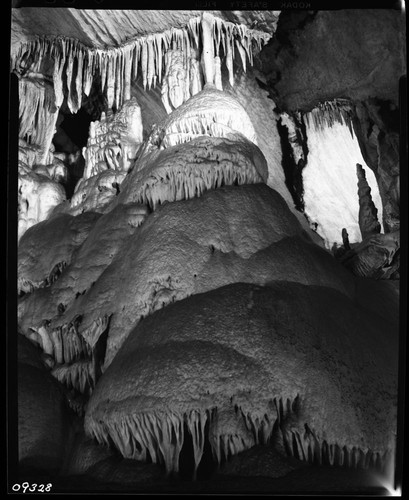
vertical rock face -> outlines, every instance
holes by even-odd
[[[370,235],[380,233],[381,228],[377,216],[377,210],[372,200],[371,190],[366,179],[365,171],[361,165],[357,164],[358,189],[359,203],[360,208],[359,213],[359,224],[363,240]]]
[[[252,70],[244,74],[271,35],[231,22],[242,14],[230,14],[229,21],[206,12],[168,30],[144,34],[113,48],[90,47],[78,39],[38,38],[13,51],[13,68],[23,81],[46,75],[47,84],[40,92],[29,86],[21,105],[20,203],[21,235],[18,256],[18,320],[21,362],[19,389],[21,458],[28,465],[43,457],[45,466],[71,474],[86,474],[95,479],[106,471],[113,484],[129,473],[119,458],[136,461],[144,475],[146,464],[155,464],[146,477],[157,478],[159,465],[165,474],[185,474],[186,461],[193,478],[199,477],[206,463],[221,466],[233,456],[258,446],[273,446],[283,455],[304,463],[366,469],[386,468],[395,452],[398,333],[396,314],[398,297],[393,288],[377,283],[381,301],[371,300],[358,277],[396,277],[399,232],[381,234],[365,173],[358,167],[358,196],[354,177],[354,195],[363,241],[359,246],[349,240],[347,223],[338,230],[345,246],[338,260],[316,243],[301,213],[305,183],[297,185],[298,208],[286,186],[297,182],[281,169],[286,152],[281,150],[276,122],[280,117],[292,166],[304,171],[315,151],[307,131],[347,122],[352,133],[352,103],[325,102],[312,110],[297,102],[297,82],[283,94],[281,83],[276,86],[279,108],[267,100],[265,86]],[[59,109],[64,108],[75,114],[100,96],[107,109],[98,119],[90,122],[88,139],[82,150],[85,170],[69,197],[65,189],[68,175],[51,143]],[[306,47],[317,47],[317,26],[325,32],[333,21],[329,13],[298,16],[312,39],[303,41]],[[80,431],[66,448],[63,437],[69,435],[64,398],[76,413]],[[275,53],[279,67],[304,48],[295,33],[294,51]],[[149,118],[149,130],[144,119],[152,102],[158,108]],[[366,154],[371,161],[375,158],[371,138]],[[73,16],[84,21],[89,17],[81,11]],[[267,51],[283,41],[283,32]],[[285,14],[282,27],[294,22]],[[47,125],[40,106],[44,106],[48,115]],[[342,12],[341,25],[350,18]],[[259,16],[262,25],[271,17]],[[27,98],[36,95],[32,108]]]

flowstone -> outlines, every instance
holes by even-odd
[[[100,380],[88,404],[85,419],[85,431],[103,444],[112,439],[124,457],[144,460],[149,455],[153,462],[164,463],[167,472],[178,471],[178,458],[184,441],[183,422],[189,422],[193,414],[198,423],[194,429],[188,425],[192,438],[196,469],[200,462],[204,442],[208,440],[217,463],[259,442],[267,442],[279,433],[288,455],[313,463],[365,468],[386,464],[394,452],[396,427],[397,367],[397,348],[398,332],[391,323],[357,308],[353,301],[331,288],[280,281],[264,287],[242,284],[233,284],[185,299],[149,316],[133,330]],[[338,321],[340,313],[344,321]]]

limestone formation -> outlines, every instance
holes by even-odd
[[[379,234],[375,233],[368,236],[360,243],[344,254],[340,261],[357,276],[374,279],[387,279],[399,277],[400,259],[400,231],[396,231],[391,233]]]
[[[99,49],[91,49],[77,40],[61,37],[50,39],[46,37],[39,37],[33,41],[21,44],[13,59],[13,69],[19,72],[40,72],[43,65],[49,64],[50,53],[53,57],[53,65],[52,78],[55,96],[54,103],[55,107],[60,107],[64,98],[64,87],[68,88],[67,101],[71,112],[76,113],[81,107],[82,95],[89,96],[96,75],[101,77],[102,91],[106,93],[109,108],[119,108],[123,102],[129,99],[131,80],[136,79],[139,70],[141,71],[145,89],[161,81],[166,64],[177,53],[169,52],[165,62],[165,55],[169,49],[182,51],[183,58],[188,61],[190,50],[199,48],[201,32],[208,36],[209,42],[216,46],[216,55],[223,49],[230,79],[233,79],[232,67],[234,51],[238,51],[245,67],[245,60],[253,61],[253,51],[260,50],[270,37],[269,33],[249,29],[243,25],[237,25],[205,13],[205,21],[198,17],[192,17],[184,28],[173,28],[162,32],[136,38],[117,48],[106,51]],[[206,71],[213,71],[214,59],[206,64]],[[170,100],[173,101],[175,97],[173,85],[168,89],[171,94]],[[201,29],[203,22],[207,29]],[[171,70],[167,68],[168,75]],[[34,64],[29,63],[34,59]]]
[[[134,329],[101,379],[87,407],[85,430],[103,444],[112,439],[125,457],[143,460],[149,455],[154,463],[164,463],[168,472],[177,471],[179,454],[185,440],[182,423],[186,422],[193,443],[195,466],[199,465],[205,440],[209,440],[215,458],[218,463],[259,443],[269,442],[275,432],[281,433],[288,454],[309,462],[365,467],[385,461],[394,448],[394,422],[396,409],[396,334],[390,324],[363,311],[358,312],[353,302],[338,292],[324,287],[308,286],[282,281],[264,287],[240,284],[234,284],[188,298],[153,314]],[[341,354],[345,341],[349,347],[348,353]],[[365,349],[367,363],[361,360]],[[336,322],[341,312],[343,321]]]
[[[18,484],[49,476],[56,493],[92,489],[130,493],[175,492],[178,488],[204,491],[255,486],[253,492],[301,489],[310,470],[329,471],[349,486],[353,471],[391,482],[398,436],[400,232],[397,187],[398,165],[393,165],[396,115],[387,123],[385,102],[395,98],[378,69],[354,56],[347,75],[339,75],[339,61],[329,61],[329,77],[320,71],[334,50],[327,36],[337,14],[353,44],[380,48],[368,25],[359,34],[348,12],[191,11],[134,11],[21,8],[13,10],[11,69],[18,81],[18,166],[18,170],[17,329],[9,334],[18,337]],[[351,49],[341,44],[339,49],[342,62]],[[299,60],[297,55],[313,51],[310,60]],[[388,55],[400,40],[375,56]],[[372,10],[368,18],[378,27],[378,16]],[[391,24],[395,16],[387,10],[384,22]],[[395,71],[400,64],[388,59],[387,66]],[[334,27],[337,41],[345,35]],[[381,32],[381,42],[390,38]]]
[[[88,179],[102,171],[109,169],[127,172],[135,159],[138,148],[142,142],[142,127],[141,114],[139,106],[135,99],[128,99],[123,105],[119,111],[107,117],[103,114],[100,121],[95,122],[91,122],[87,147],[84,147],[82,153],[85,159],[84,179]]]
[[[57,278],[65,267],[70,264],[74,251],[83,243],[92,227],[101,214],[87,212],[77,217],[64,214],[36,224],[26,232],[19,242],[18,255],[18,292],[31,292],[36,288],[52,284]]]
[[[19,167],[18,194],[18,237],[20,239],[27,229],[36,224],[48,218],[55,207],[59,205],[64,201],[66,197],[64,188],[60,184],[53,180],[48,176],[34,171],[25,165],[20,163]]]

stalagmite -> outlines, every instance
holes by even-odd
[[[361,234],[363,239],[375,234],[379,234],[381,230],[381,226],[378,220],[377,213],[378,212],[372,200],[371,189],[366,179],[365,171],[361,164],[356,164],[358,183],[359,211],[359,217],[358,217]]]
[[[345,250],[349,251],[351,249],[349,241],[349,236],[347,231],[346,228],[343,228],[342,231],[342,237],[343,245],[345,249]]]

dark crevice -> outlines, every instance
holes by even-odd
[[[98,379],[102,376],[102,367],[104,363],[105,359],[107,343],[110,323],[112,315],[110,316],[105,330],[99,337],[94,348],[93,352],[95,368],[95,383],[97,383]]]
[[[46,287],[51,285],[60,277],[67,265],[68,264],[64,261],[57,263],[53,268],[46,279],[44,285]]]
[[[280,138],[282,154],[282,166],[285,177],[285,183],[292,197],[296,209],[303,213],[305,208],[303,196],[304,196],[304,189],[303,185],[302,172],[306,164],[306,160],[308,153],[308,149],[305,137],[305,125],[302,121],[297,128],[297,142],[302,144],[303,158],[300,158],[296,163],[293,152],[289,139],[289,132],[287,126],[283,125],[281,118],[277,122],[277,128]]]
[[[182,448],[179,457],[179,473],[178,475],[181,480],[190,481],[194,479],[194,450],[192,437],[186,422],[184,422],[184,439]],[[210,443],[208,438],[209,430],[208,420],[205,425],[204,434],[206,436],[204,441],[203,454],[196,472],[196,480],[206,480],[210,478],[218,468],[218,465],[213,456]]]

